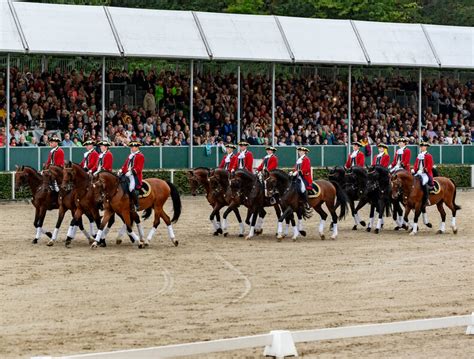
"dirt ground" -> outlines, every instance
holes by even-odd
[[[458,193],[458,202],[463,208],[458,214],[459,234],[435,235],[440,220],[434,207],[428,211],[435,228],[423,227],[415,238],[393,230],[392,220],[387,220],[386,229],[379,235],[351,231],[352,219],[347,218],[340,226],[339,239],[322,241],[315,235],[319,219],[316,214],[304,224],[309,236],[294,243],[289,238],[278,244],[274,237],[276,222],[272,212],[265,223],[263,235],[249,242],[237,237],[213,237],[208,219],[210,208],[203,197],[183,197],[183,215],[174,227],[180,245],[175,248],[168,239],[165,227],[160,227],[149,248],[140,250],[128,242],[117,247],[114,242],[118,227],[109,234],[109,247],[91,250],[81,233],[69,250],[61,243],[47,248],[45,238],[37,245],[30,244],[34,235],[32,206],[26,203],[0,204],[0,357],[5,358],[70,354],[136,348],[265,333],[277,329],[299,330],[467,314],[474,311],[474,227],[472,223],[474,207],[474,192]],[[464,335],[466,327],[428,332],[338,340],[296,345],[301,357],[350,357],[379,358],[383,357],[474,358],[474,336]],[[263,348],[203,356],[215,358],[254,358],[262,355]],[[48,213],[45,227],[51,230],[57,213]],[[237,234],[235,219],[230,217],[231,233]],[[65,237],[67,226],[60,230],[60,239]],[[150,229],[150,219],[144,226]]]

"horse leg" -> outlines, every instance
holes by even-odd
[[[150,243],[160,223],[161,213],[160,215],[161,207],[155,205],[154,210],[154,218],[153,225],[145,241],[145,246],[149,246]]]
[[[164,210],[162,207],[160,212],[159,212],[161,217],[167,226],[168,235],[170,240],[171,240],[174,245],[174,246],[178,246],[179,242],[175,238],[174,230],[173,229],[170,218]]]
[[[375,234],[379,234],[380,231],[383,225],[383,216],[385,208],[384,198],[381,198],[380,199],[376,201],[376,205],[377,209],[378,217],[376,228],[374,231]]]
[[[223,231],[221,227],[220,218],[220,214],[219,217],[219,222],[216,217],[219,213],[219,212],[222,207],[221,205],[217,204],[213,207],[213,210],[210,215],[210,219],[214,228],[214,232],[213,234],[214,236],[218,236],[219,234],[223,234]]]
[[[249,213],[251,213],[251,217],[249,234],[246,236],[246,240],[250,240],[255,234],[255,227],[257,220],[258,214],[258,210],[254,209],[249,209]]]
[[[42,236],[45,232],[42,227],[43,225],[47,210],[45,209],[47,208],[40,207],[38,215],[36,230],[36,235],[34,240],[33,241],[34,245],[35,244],[40,240]]]
[[[245,228],[244,224],[242,221],[242,219],[239,211],[238,208],[233,208],[233,211],[238,221],[239,225],[239,237],[243,237],[244,236]]]
[[[331,239],[334,240],[337,238],[338,234],[338,219],[335,206],[334,206],[333,202],[330,201],[325,203],[331,215],[333,224],[332,231]]]
[[[297,213],[297,220],[298,230],[300,234],[304,237],[305,237],[307,233],[306,232],[304,229],[303,224],[303,218],[301,210],[298,210]]]
[[[73,217],[70,224],[67,234],[67,237],[65,243],[65,247],[69,249],[71,242],[74,238],[75,237],[78,226],[82,227],[82,231],[84,232],[84,229],[82,223],[82,217],[81,219],[82,214],[83,214],[81,209],[80,208],[76,208],[76,210],[72,213]],[[92,244],[91,239],[92,238],[88,238],[89,240],[89,244]],[[89,236],[88,232],[86,237],[90,237]],[[92,240],[93,242],[93,237]]]
[[[367,232],[370,232],[373,226],[374,221],[374,217],[375,207],[372,203],[370,206],[370,208],[369,223],[366,229]]]
[[[360,220],[358,216],[355,211],[355,205],[353,200],[350,200],[349,203],[350,208],[352,216],[354,220],[354,225],[352,228],[352,230],[357,230],[357,225],[358,225]],[[331,227],[333,226],[333,223],[332,222]]]
[[[97,248],[101,242],[102,234],[105,227],[108,222],[113,214],[112,210],[106,209],[105,208],[103,217],[97,232],[94,240],[91,246],[92,249]],[[127,225],[127,229],[131,226]],[[124,221],[124,223],[128,223],[125,220]]]
[[[315,210],[320,216],[319,232],[320,238],[321,240],[325,240],[324,229],[326,220],[328,215],[327,214],[322,208],[322,202],[315,207],[314,208]],[[333,230],[336,225],[337,227],[337,217],[336,219],[336,223],[333,222],[332,225]]]
[[[428,228],[432,228],[432,224],[429,221],[428,216],[426,210],[427,207],[426,206],[422,208],[422,214],[423,222]]]
[[[457,210],[458,210],[461,208],[457,205],[455,205],[454,198],[449,202],[451,203],[446,203],[446,204],[451,211],[452,215],[451,226],[453,233],[453,234],[457,234],[458,230],[456,226],[456,216]]]
[[[262,234],[263,233],[263,229],[262,229],[264,221],[264,219],[267,213],[264,208],[261,208],[259,212],[258,212],[255,229],[255,234],[258,235]],[[281,215],[281,211],[278,205],[276,205],[274,206],[277,217],[277,218]]]
[[[362,208],[369,202],[367,198],[364,198],[360,200],[354,211],[354,216],[357,223],[364,227],[366,226],[366,222],[360,219],[358,212],[361,208]]]
[[[439,234],[443,234],[445,233],[445,229],[446,213],[444,209],[443,202],[444,201],[441,201],[436,204],[441,217],[441,220],[440,229],[435,233]]]
[[[418,220],[421,213],[421,204],[417,203],[417,206],[415,207],[415,211],[413,225],[412,232],[409,234],[413,236],[417,234],[418,230]]]
[[[282,227],[283,226],[279,225],[283,223],[283,221],[287,221],[287,226],[289,222],[289,217],[293,212],[293,210],[289,205],[284,211],[278,220],[277,239],[280,242],[282,238],[283,238],[287,235],[282,233]]]
[[[48,245],[52,246],[57,239],[58,233],[66,212],[63,207],[64,206],[60,206],[58,213],[58,217],[55,228],[53,232],[52,236],[49,242],[48,242]],[[51,241],[51,244],[49,244],[50,243]]]

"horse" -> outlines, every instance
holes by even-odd
[[[378,234],[383,225],[383,218],[385,211],[387,216],[390,216],[391,198],[390,175],[389,170],[384,167],[376,165],[368,169],[368,180],[366,190],[364,195],[368,200],[370,204],[370,210],[369,223],[366,229],[367,232],[371,232],[374,222],[374,212],[377,211],[378,215],[378,221],[374,233]]]
[[[202,186],[206,192],[206,198],[213,209],[210,215],[210,220],[214,228],[213,236],[218,236],[219,234],[228,235],[227,228],[227,219],[225,219],[221,226],[220,211],[221,209],[229,204],[226,198],[226,193],[229,186],[229,174],[227,170],[217,169],[212,172],[209,168],[203,167],[198,167],[193,170],[188,170],[187,175],[192,196],[196,196],[198,188]],[[235,208],[233,211],[239,223],[239,237],[243,237],[244,227],[238,208]]]
[[[409,172],[405,170],[401,170],[391,175],[392,194],[392,198],[396,198],[401,197],[405,207],[404,220],[408,223],[408,216],[410,211],[414,208],[415,212],[413,226],[410,235],[416,235],[418,231],[418,218],[422,212],[423,206],[422,200],[423,196],[423,191],[421,187],[421,179],[413,175]],[[451,210],[452,216],[451,226],[454,234],[457,234],[456,219],[456,212],[462,208],[455,203],[456,195],[456,185],[451,179],[444,177],[435,177],[434,180],[439,183],[439,192],[429,194],[429,201],[430,205],[436,205],[441,217],[441,224],[437,234],[441,234],[445,233],[445,227],[446,213],[443,206],[444,203]]]
[[[359,224],[364,227],[366,226],[366,222],[360,219],[358,212],[364,205],[368,203],[368,199],[364,196],[367,183],[367,172],[364,168],[358,167],[353,167],[349,170],[347,170],[343,167],[337,166],[329,171],[328,179],[332,182],[338,183],[346,191],[352,216],[355,223],[351,230],[356,230]],[[357,208],[355,205],[355,201],[359,201]]]
[[[43,184],[43,176],[37,171],[31,167],[27,166],[18,167],[17,165],[15,175],[15,185],[16,191],[28,186],[32,193],[33,198],[32,203],[35,208],[35,216],[33,224],[36,229],[36,235],[32,242],[33,244],[37,244],[43,234],[50,238],[52,237],[51,232],[43,230],[43,225],[46,214],[47,211],[59,208],[57,194],[48,187],[50,186]]]
[[[151,178],[146,180],[150,187],[150,193],[145,197],[139,197],[139,209],[144,211],[143,219],[147,219],[154,210],[154,220],[153,225],[146,239],[144,239],[144,232],[137,213],[130,211],[130,203],[131,199],[127,190],[128,183],[122,181],[120,177],[108,171],[102,171],[94,176],[93,185],[94,193],[96,200],[104,205],[104,215],[94,242],[92,243],[91,248],[96,248],[99,242],[106,223],[109,221],[113,213],[117,213],[123,221],[129,236],[134,241],[138,241],[138,247],[141,248],[148,246],[153,236],[156,231],[161,219],[166,223],[169,238],[176,247],[180,243],[176,240],[172,224],[177,222],[181,214],[182,206],[180,196],[178,190],[172,183],[156,178]],[[171,220],[164,210],[163,205],[170,196],[172,197],[173,211],[173,216]],[[132,230],[132,222],[137,223],[140,239]]]
[[[56,224],[52,237],[47,244],[49,246],[53,246],[57,238],[59,229],[65,216],[66,212],[70,210],[73,216],[76,209],[76,204],[71,191],[69,187],[62,186],[61,184],[58,198],[59,204],[58,218]],[[56,181],[59,185],[63,182],[65,170],[61,167],[52,165],[47,169],[43,170],[43,174],[44,184],[47,185]],[[66,247],[68,247],[70,242],[69,237],[72,233],[76,231],[78,226],[90,243],[93,241],[93,216],[87,215],[91,224],[90,229],[90,233],[85,230],[83,224],[81,217],[77,222],[72,218],[68,231],[68,239],[66,241]]]
[[[319,214],[321,218],[319,226],[319,233],[321,240],[325,239],[324,231],[325,223],[328,215],[321,206],[325,204],[331,215],[333,225],[331,239],[336,239],[338,234],[337,222],[345,217],[348,207],[349,200],[345,192],[337,182],[322,180],[312,181],[320,188],[317,196],[312,198],[308,198],[308,205],[312,208]],[[305,206],[300,196],[301,180],[300,176],[293,176],[289,181],[289,186],[283,192],[281,199],[282,206],[286,208],[279,220],[280,223],[293,212],[297,212]],[[287,174],[281,171],[277,172],[272,171],[270,177],[274,177],[274,181],[267,180],[266,187],[270,193],[278,186],[278,182],[288,181]],[[336,201],[341,208],[340,215],[336,215]],[[303,217],[307,218],[310,215],[306,209],[303,213]],[[293,239],[296,239],[294,234]]]

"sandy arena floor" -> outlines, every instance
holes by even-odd
[[[390,230],[394,225],[388,220],[387,229],[379,235],[351,231],[352,218],[341,223],[339,239],[322,241],[316,238],[317,214],[304,224],[310,235],[293,243],[289,238],[278,244],[274,237],[276,223],[272,212],[266,221],[263,235],[249,242],[235,236],[227,238],[212,236],[208,215],[210,208],[203,197],[183,197],[183,215],[174,227],[180,245],[176,249],[167,238],[165,227],[161,226],[149,249],[139,250],[128,243],[116,247],[114,240],[117,227],[109,236],[109,247],[92,251],[81,233],[70,250],[61,243],[47,248],[45,238],[37,245],[30,244],[34,235],[32,206],[25,203],[0,204],[0,358],[70,354],[136,348],[264,333],[274,329],[307,329],[466,314],[474,311],[474,228],[473,224],[474,192],[458,193],[458,202],[464,208],[458,214],[459,234],[434,235],[440,220],[434,207],[429,212],[434,229],[423,227],[416,237]],[[474,358],[474,336],[464,336],[465,327],[447,330],[302,344],[296,346],[301,357],[348,357],[379,358],[383,357]],[[221,358],[260,357],[263,348],[204,356]],[[45,228],[52,229],[57,213],[48,213]],[[231,232],[237,233],[235,218],[231,217]],[[67,225],[60,230],[60,239],[65,237]],[[145,226],[149,230],[151,222],[147,221]]]

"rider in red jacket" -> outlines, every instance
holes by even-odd
[[[121,172],[127,176],[129,180],[129,191],[132,196],[135,211],[138,211],[139,202],[138,201],[138,191],[142,185],[142,173],[144,166],[145,159],[144,155],[140,152],[139,148],[141,145],[141,143],[137,141],[131,141],[128,146],[131,147],[131,152],[127,159],[122,167]]]
[[[43,169],[47,169],[52,165],[58,166],[60,167],[64,167],[64,152],[59,146],[60,139],[56,136],[52,136],[49,140],[50,147],[52,148],[48,155],[48,157],[47,161],[43,164]]]
[[[237,169],[238,161],[237,157],[233,151],[237,148],[234,144],[226,144],[225,146],[227,155],[222,159],[220,164],[219,167],[220,169],[224,169],[230,172],[230,171],[234,171]]]
[[[433,187],[433,169],[434,163],[432,155],[427,152],[427,150],[430,144],[426,142],[420,142],[420,152],[417,157],[415,163],[413,171],[416,177],[420,177],[424,195],[424,204],[429,204],[429,192]]]
[[[260,172],[266,169],[267,171],[271,171],[278,168],[278,157],[274,153],[278,150],[274,147],[272,146],[268,146],[264,149],[266,149],[267,154],[255,171]]]
[[[81,167],[87,172],[92,174],[93,173],[97,171],[99,156],[99,154],[95,151],[94,146],[94,141],[90,140],[88,140],[83,143],[83,145],[87,150],[84,154],[84,156],[80,164]]]
[[[396,150],[394,156],[393,161],[390,167],[392,173],[402,168],[410,172],[410,163],[411,153],[410,149],[406,146],[408,142],[408,138],[404,137],[398,138],[399,149]]]
[[[112,172],[113,166],[113,154],[109,150],[111,143],[105,140],[104,140],[100,142],[99,141],[100,150],[101,152],[98,159],[97,169],[94,174],[96,174],[103,170],[108,170],[106,171]]]
[[[348,169],[354,166],[364,167],[365,160],[364,155],[360,150],[361,145],[362,146],[360,142],[353,142],[353,152],[349,155],[347,160],[345,164],[345,168]]]
[[[309,151],[306,147],[297,147],[298,154],[298,158],[296,163],[294,167],[294,171],[302,177],[304,183],[307,190],[311,190],[313,181],[312,176],[311,163],[309,157],[306,156]]]
[[[238,169],[245,169],[251,173],[253,173],[253,155],[248,149],[249,144],[245,141],[241,141],[240,143],[239,141],[239,148],[240,150],[237,157],[238,159]]]
[[[385,143],[381,143],[377,146],[379,151],[379,155],[373,157],[372,166],[376,166],[376,165],[388,168],[388,167],[390,163],[390,157],[387,152],[388,151],[388,147]]]

